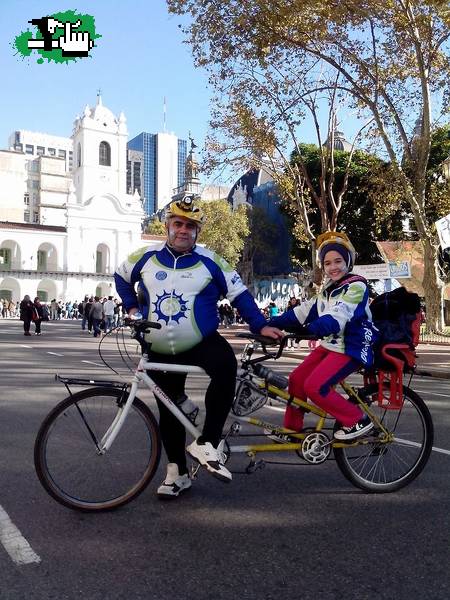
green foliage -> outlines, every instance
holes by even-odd
[[[432,223],[450,213],[450,182],[444,179],[442,171],[442,162],[450,156],[450,123],[435,130],[432,135],[430,153],[427,170],[426,195],[427,200],[426,205],[426,209],[428,220]]]
[[[358,251],[358,262],[364,264],[378,263],[381,259],[374,241],[388,239],[393,240],[402,239],[402,220],[404,209],[403,205],[401,187],[393,185],[393,175],[388,165],[377,157],[361,151],[355,151],[349,169],[348,187],[343,207],[339,215],[339,229],[347,232]],[[284,209],[288,215],[291,228],[296,244],[293,250],[293,256],[303,265],[310,263],[310,252],[309,243],[295,204],[291,202],[284,202]],[[319,148],[312,144],[300,144],[299,149],[313,185],[319,190],[321,171]],[[334,185],[337,190],[341,188],[348,161],[348,152],[335,151],[335,164]],[[316,236],[321,230],[321,219],[317,207],[309,203],[309,217],[312,228]],[[292,156],[293,163],[299,158],[295,151]]]
[[[149,223],[146,229],[146,233],[148,234],[155,235],[166,235],[166,233],[165,224],[158,219],[154,217]]]
[[[209,202],[204,201],[200,203],[204,212],[206,217],[206,221],[199,236],[198,241],[224,258],[231,266],[235,268],[240,257],[244,244],[245,239],[249,233],[248,220],[245,207],[240,205],[234,212],[228,201],[223,199]]]

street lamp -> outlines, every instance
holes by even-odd
[[[445,178],[448,182],[450,179],[450,155],[449,157],[445,159],[442,163],[442,171]]]

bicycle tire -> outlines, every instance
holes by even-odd
[[[370,406],[371,411],[376,413],[387,429],[394,434],[394,440],[388,443],[376,442],[365,443],[362,438],[360,445],[334,448],[334,453],[338,467],[346,478],[356,487],[372,493],[386,493],[396,491],[406,486],[418,476],[426,465],[432,449],[434,435],[432,418],[428,408],[422,398],[407,386],[403,386],[404,403],[400,410],[387,410],[377,405],[376,400]],[[362,389],[360,393],[367,398],[377,395],[378,385],[372,384]],[[336,423],[335,430],[340,427]]]
[[[108,452],[100,455],[91,434],[99,441],[111,424],[118,411],[118,400],[123,396],[120,389],[89,388],[68,397],[53,408],[44,420],[37,434],[34,450],[34,462],[37,475],[45,490],[59,503],[69,508],[89,512],[112,510],[128,503],[142,493],[153,477],[159,464],[161,449],[161,439],[157,422],[150,409],[139,399],[135,398],[129,413],[117,437]]]

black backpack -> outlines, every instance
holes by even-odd
[[[400,287],[392,291],[384,293],[376,297],[370,305],[374,325],[380,330],[380,340],[378,346],[394,343],[407,343],[412,349],[419,343],[419,335],[421,316],[421,309],[420,298],[416,293],[408,292],[405,287]]]

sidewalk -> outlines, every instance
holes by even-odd
[[[416,373],[420,376],[441,378],[446,379],[450,379],[450,345],[438,344],[420,343],[417,348],[418,360]]]

